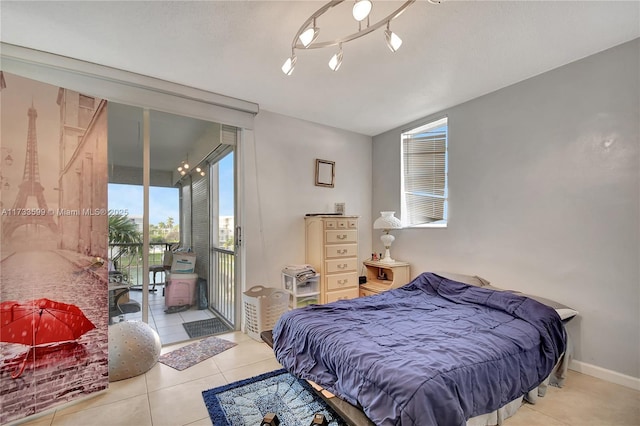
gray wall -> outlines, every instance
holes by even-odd
[[[359,216],[359,260],[363,261],[371,248],[371,198],[372,148],[371,137],[326,126],[262,110],[255,118],[255,130],[251,140],[242,140],[242,167],[243,171],[245,275],[247,288],[260,284],[270,287],[281,287],[281,271],[284,266],[292,264],[301,264],[305,262],[305,240],[304,217],[305,213],[333,212],[335,202],[346,202],[346,214]],[[316,158],[335,161],[335,188],[315,186],[315,162]]]
[[[392,250],[393,258],[410,262],[413,276],[425,271],[444,270],[481,275],[500,287],[515,289],[555,299],[577,309],[581,315],[569,324],[568,329],[576,344],[575,360],[634,377],[640,377],[640,292],[639,129],[640,111],[639,62],[640,40],[632,41],[374,137],[373,142],[373,216],[384,210],[400,210],[400,134],[402,130],[447,115],[449,119],[449,169],[450,215],[447,229],[408,229],[397,232]],[[379,232],[373,232],[373,248],[380,252]]]

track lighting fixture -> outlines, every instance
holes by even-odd
[[[406,8],[413,4],[416,0],[405,1],[389,14],[371,24],[373,5],[373,0],[355,0],[352,7],[352,15],[358,23],[357,31],[353,33],[331,40],[323,41],[318,40],[320,29],[317,22],[327,11],[344,2],[344,0],[331,0],[310,16],[302,25],[294,36],[291,46],[291,55],[285,62],[281,68],[284,74],[291,76],[297,61],[296,49],[315,49],[335,46],[339,46],[339,51],[333,55],[329,63],[330,70],[336,71],[341,67],[343,54],[342,44],[358,39],[386,25],[385,36],[386,42],[390,50],[394,52],[398,50],[402,44],[402,39],[390,30],[390,23],[404,12]],[[433,4],[439,4],[440,0],[427,0]]]

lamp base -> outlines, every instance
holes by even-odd
[[[393,263],[396,261],[390,257],[390,250],[387,246],[385,249],[385,253],[383,258],[379,260],[379,262],[384,263]]]
[[[394,236],[388,233],[388,229],[387,231],[386,229],[384,234],[382,234],[380,238],[385,248],[385,253],[384,257],[380,260],[380,262],[387,263],[392,263],[396,261],[390,257],[390,248],[395,238]]]

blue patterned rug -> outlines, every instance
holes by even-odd
[[[254,377],[209,390],[203,391],[203,397],[214,426],[259,426],[266,413],[274,413],[278,416],[281,426],[297,426],[310,424],[315,413],[323,413],[331,426],[345,426],[346,424],[313,390],[309,384],[302,380],[298,380],[283,369]]]

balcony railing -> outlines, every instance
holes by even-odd
[[[220,248],[213,248],[211,254],[212,282],[208,284],[209,306],[217,312],[233,326],[235,326],[235,254],[233,251]]]
[[[123,280],[134,286],[143,284],[143,279],[145,272],[143,269],[143,261],[142,244],[126,243],[109,243],[109,259],[112,263],[114,269],[122,274]],[[162,242],[160,243],[149,243],[149,265],[162,265],[164,252],[174,243]],[[150,272],[146,271],[147,275]]]

